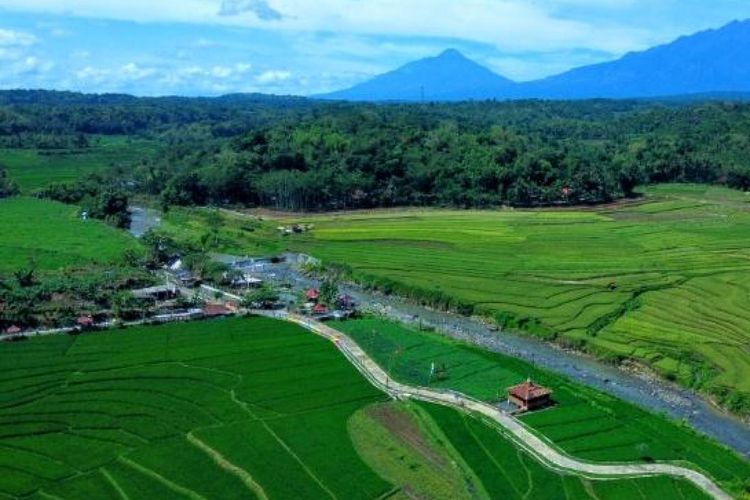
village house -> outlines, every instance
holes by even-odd
[[[18,334],[22,332],[21,328],[15,325],[12,325],[5,330],[5,333],[9,335],[14,335]]]
[[[92,315],[83,315],[78,317],[76,321],[76,325],[82,329],[87,329],[91,328],[95,325],[95,321]]]
[[[310,288],[312,289],[308,289],[305,293],[305,296],[308,301],[313,303],[317,303],[320,298],[320,291],[314,288]]]
[[[227,306],[223,304],[205,304],[202,309],[203,316],[207,318],[211,318],[225,316],[233,314],[233,311]]]
[[[523,383],[509,388],[508,391],[508,402],[514,405],[523,411],[532,411],[551,405],[551,397],[552,391],[534,383],[529,379]]]
[[[159,301],[172,300],[179,296],[179,290],[175,287],[177,286],[169,284],[171,285],[164,285],[145,288],[132,291],[133,296],[138,299]]]

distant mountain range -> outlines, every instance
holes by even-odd
[[[448,50],[436,57],[416,61],[348,89],[314,97],[325,99],[360,101],[455,101],[466,100],[540,98],[559,99],[664,97],[696,94],[739,93],[750,92],[750,20],[733,22],[719,29],[701,32],[643,52],[631,53],[616,61],[577,68],[559,75],[531,82],[517,83],[497,74],[469,59],[456,50]]]

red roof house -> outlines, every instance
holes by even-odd
[[[22,332],[21,328],[15,325],[11,326],[5,330],[5,333],[11,335],[17,334]]]
[[[93,326],[94,326],[95,322],[92,316],[90,315],[83,315],[79,317],[78,317],[76,321],[77,325],[83,328],[89,328]]]
[[[509,401],[524,411],[534,410],[548,406],[551,402],[550,398],[552,391],[534,383],[530,379],[523,383],[509,388],[508,391],[508,397]]]
[[[224,316],[232,314],[232,312],[227,306],[220,304],[205,304],[202,309],[204,316],[209,317],[215,317]]]
[[[313,308],[312,310],[314,314],[326,314],[327,312],[327,307],[323,304],[316,304]]]
[[[312,288],[308,290],[307,290],[305,294],[306,298],[310,301],[317,301],[320,297],[320,292],[316,289]]]

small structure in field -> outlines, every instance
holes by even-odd
[[[529,378],[526,382],[509,388],[508,391],[508,401],[523,411],[531,411],[543,408],[549,406],[552,402],[550,397],[553,391],[534,383]]]
[[[231,315],[232,311],[226,305],[220,304],[207,304],[203,306],[202,310],[204,317],[210,318]]]
[[[78,317],[76,321],[77,326],[83,329],[87,329],[91,328],[95,326],[95,321],[92,315],[83,315]]]
[[[12,325],[5,330],[5,333],[9,335],[16,335],[22,332],[21,328],[15,325]]]
[[[147,299],[159,301],[170,300],[174,299],[179,295],[179,291],[175,285],[161,285],[132,291],[133,296],[138,299]]]
[[[354,300],[351,296],[344,294],[337,296],[336,303],[336,307],[343,311],[352,311],[356,308],[356,304]]]

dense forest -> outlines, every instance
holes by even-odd
[[[473,102],[454,104],[387,105],[331,103],[295,98],[237,95],[213,99],[143,98],[115,95],[96,96],[36,91],[0,91],[0,147],[48,149],[63,148],[86,149],[97,135],[125,135],[153,139],[160,144],[159,154],[146,156],[131,168],[121,168],[80,186],[53,186],[41,194],[71,202],[78,195],[101,199],[104,205],[121,195],[144,194],[160,197],[164,205],[261,205],[287,210],[322,210],[410,205],[466,207],[523,206],[600,203],[632,195],[638,184],[672,181],[720,183],[742,189],[750,189],[750,104],[724,102],[572,101]],[[91,186],[110,191],[103,198]]]

